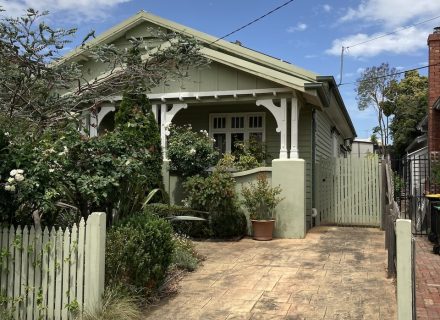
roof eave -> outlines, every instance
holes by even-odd
[[[350,128],[352,132],[354,137],[357,137],[357,134],[349,114],[347,109],[344,103],[341,95],[335,80],[333,76],[317,76],[316,79],[321,82],[327,82],[329,85],[329,89],[332,90],[339,105]]]

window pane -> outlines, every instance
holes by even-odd
[[[222,129],[226,127],[226,118],[222,117],[214,117],[213,120],[213,128],[216,129]]]
[[[226,134],[222,133],[217,133],[219,134],[213,134],[213,138],[215,139],[214,146],[221,154],[224,154],[226,151]]]
[[[249,133],[249,136],[250,140],[259,141],[257,142],[262,142],[263,140],[263,133],[261,132],[253,132]]]
[[[232,133],[231,136],[231,153],[233,153],[239,149],[236,147],[236,143],[243,142],[244,142],[244,133]]]
[[[232,117],[231,120],[231,128],[244,128],[244,117]]]
[[[262,128],[262,116],[250,116],[249,119],[249,128]]]

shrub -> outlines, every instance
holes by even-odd
[[[171,125],[169,128],[170,135],[168,141],[168,157],[171,161],[170,166],[171,170],[184,177],[191,176],[202,173],[207,169],[215,164],[218,158],[218,152],[214,149],[212,140],[208,135],[207,131],[193,132],[190,125],[180,127]]]
[[[224,239],[232,238],[245,235],[247,230],[247,220],[245,215],[242,211],[238,209],[238,210],[221,213],[213,214],[211,217],[211,226],[213,235],[217,238]]]
[[[280,186],[272,187],[265,174],[260,173],[257,177],[257,183],[252,183],[248,186],[242,186],[242,193],[243,199],[242,204],[246,207],[249,212],[252,219],[260,220],[264,220],[273,219],[273,211],[277,205],[283,198],[279,196],[282,191]]]
[[[219,238],[226,238],[243,235],[246,230],[246,225],[245,218],[238,208],[238,202],[235,187],[235,181],[230,173],[217,168],[208,177],[203,177],[198,175],[187,179],[183,186],[187,196],[186,200],[189,206],[195,210],[208,211],[210,214],[210,228],[213,236]]]
[[[178,268],[183,269],[189,271],[193,271],[196,269],[201,258],[196,251],[193,244],[191,240],[182,235],[176,234],[174,236],[175,245],[175,249],[173,253],[172,260],[172,264]]]
[[[109,230],[107,237],[106,262],[106,278],[109,284],[115,285],[119,284],[130,288],[134,290],[144,290],[147,294],[151,291],[157,289],[165,277],[166,273],[171,262],[174,245],[171,226],[167,221],[148,214],[137,214],[123,221]]]

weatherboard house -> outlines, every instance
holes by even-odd
[[[275,237],[302,238],[311,224],[311,213],[315,203],[317,179],[314,166],[323,159],[342,156],[350,151],[351,141],[357,136],[333,76],[322,76],[262,53],[244,47],[238,43],[231,43],[206,34],[176,23],[142,11],[110,29],[88,43],[89,46],[104,44],[126,45],[131,37],[151,39],[151,28],[159,28],[193,37],[200,42],[202,54],[210,60],[209,67],[191,71],[189,79],[182,84],[160,85],[147,93],[161,129],[162,147],[164,151],[164,183],[173,201],[178,203],[178,179],[172,176],[167,169],[166,151],[167,145],[167,126],[171,123],[178,125],[191,124],[195,130],[207,130],[216,141],[217,147],[223,152],[230,152],[235,141],[256,137],[264,141],[270,154],[275,158],[265,167],[234,174],[238,185],[254,180],[259,172],[266,172],[274,185],[281,185],[284,199],[277,207]],[[122,97],[114,96],[101,106],[97,114],[90,117],[90,135],[96,135],[111,122]],[[103,72],[86,56],[85,51],[80,47],[65,56],[64,60],[80,62],[87,69]]]

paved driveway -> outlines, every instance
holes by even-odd
[[[386,279],[386,252],[384,248],[384,233],[377,229],[361,228],[321,227],[310,231],[304,240],[275,240],[268,242],[259,242],[248,239],[244,239],[239,242],[203,242],[197,243],[198,250],[208,258],[196,272],[189,274],[183,279],[179,293],[151,310],[146,319],[223,319],[370,319],[395,319],[395,287],[391,280]]]

